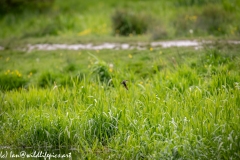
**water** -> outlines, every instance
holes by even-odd
[[[203,44],[202,43],[197,41],[192,41],[187,40],[183,41],[171,41],[159,42],[143,43],[139,43],[131,44],[131,45],[126,43],[120,44],[122,43],[105,43],[97,45],[94,45],[90,43],[88,44],[69,44],[71,45],[63,44],[38,44],[32,45],[28,44],[26,49],[29,51],[36,50],[57,50],[61,49],[72,50],[96,50],[109,49],[113,49],[120,50],[118,49],[125,50],[132,50],[130,49],[144,50],[149,49],[149,46],[153,48],[157,48],[161,47],[165,48],[174,47],[199,47]]]
[[[59,50],[63,49],[68,50],[100,50],[104,49],[129,50],[133,49],[142,50],[146,50],[150,48],[148,47],[155,48],[160,48],[179,47],[194,47],[197,51],[197,49],[201,49],[204,44],[208,44],[215,43],[212,41],[206,41],[186,40],[177,40],[173,41],[161,41],[148,43],[144,42],[132,43],[133,44],[123,43],[104,43],[96,45],[92,44],[93,43],[83,44],[29,44],[25,47],[20,49],[23,50],[31,51],[36,50]],[[231,40],[227,41],[219,41],[219,43],[226,43],[230,44],[239,45],[240,41],[234,41]],[[0,46],[0,50],[4,50],[4,47]]]

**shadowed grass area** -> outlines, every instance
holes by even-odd
[[[60,147],[76,148],[80,153],[82,158],[124,159],[159,159],[180,159],[212,158],[222,159],[226,158],[239,159],[240,135],[239,136],[240,73],[238,49],[211,49],[195,50],[187,48],[164,49],[140,51],[134,50],[127,50],[75,51],[38,51],[26,53],[15,51],[0,51],[1,71],[3,77],[5,71],[17,69],[27,80],[27,85],[8,91],[1,88],[0,111],[0,144],[6,146],[45,147],[62,148]],[[38,85],[43,75],[48,78],[52,76],[51,82],[44,86]],[[120,84],[123,79],[128,79],[128,91]],[[61,78],[66,78],[66,84],[61,83]],[[1,86],[8,85],[4,82]],[[107,81],[101,79],[106,77]]]

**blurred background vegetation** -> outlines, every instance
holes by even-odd
[[[214,38],[225,38],[238,39],[240,34],[240,1],[236,0],[172,0],[168,1],[162,0],[155,1],[155,0],[148,1],[136,0],[127,1],[127,0],[118,1],[110,0],[104,1],[90,0],[86,1],[82,0],[77,1],[73,0],[64,1],[58,0],[0,0],[0,44],[4,46],[17,41],[19,43],[37,43],[42,42],[68,43],[114,41],[143,41],[167,39]]]

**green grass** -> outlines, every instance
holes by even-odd
[[[29,53],[17,51],[0,51],[1,60],[0,72],[3,79],[7,70],[13,71],[17,70],[27,82],[23,87],[7,90],[1,87],[0,97],[0,144],[4,146],[45,147],[59,148],[64,147],[77,149],[82,158],[123,159],[229,159],[239,159],[240,155],[239,151],[240,145],[239,125],[240,121],[239,109],[240,99],[240,58],[238,52],[238,45],[233,48],[225,46],[220,48],[197,50],[186,48],[155,49],[143,51],[131,50],[72,51],[34,51]],[[125,89],[120,83],[124,78],[128,80],[129,91]],[[48,77],[45,87],[39,84],[44,76]],[[101,81],[101,77],[105,77],[108,81]],[[111,80],[107,79],[110,75]],[[8,85],[5,83],[0,86]]]
[[[86,1],[79,1],[71,0],[67,2],[56,0],[52,5],[51,9],[45,12],[40,12],[32,10],[19,13],[10,13],[0,16],[0,23],[1,28],[0,33],[0,44],[6,47],[11,46],[18,47],[22,44],[35,43],[68,43],[118,41],[122,42],[154,40],[165,39],[207,38],[234,39],[239,39],[240,29],[240,25],[238,20],[240,17],[240,5],[238,1],[222,0],[218,2],[212,1],[213,4],[202,1],[190,1],[193,3],[170,1],[154,1],[148,2],[136,0],[130,1],[123,1],[119,2],[111,0],[103,2],[94,0]],[[127,12],[135,14],[137,19],[137,15],[142,15],[139,17],[142,21],[146,21],[140,17],[144,16],[147,21],[142,23],[148,23],[149,25],[146,33],[141,35],[131,35],[124,37],[115,35],[113,29],[113,22],[111,21],[115,11],[123,9]],[[142,25],[140,23],[135,25]]]

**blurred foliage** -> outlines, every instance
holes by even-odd
[[[149,29],[152,36],[151,38],[154,40],[156,40],[165,39],[169,37],[169,34],[166,28],[167,27],[165,27],[161,24],[154,24],[150,26],[153,26]]]
[[[175,1],[175,4],[178,6],[185,6],[200,5],[205,5],[211,3],[216,3],[220,1],[218,0],[177,0],[179,1]]]
[[[107,62],[105,62],[101,60],[99,61],[97,61],[93,64],[92,69],[92,73],[95,78],[100,80],[100,82],[102,82],[106,83],[110,82],[111,78],[111,74],[110,73],[109,68],[106,63]]]
[[[57,82],[55,82],[58,76],[56,74],[49,72],[44,72],[44,74],[43,72],[39,78],[38,83],[38,85],[41,87],[48,87],[52,86],[52,85]]]
[[[72,0],[65,1],[55,0],[0,0],[0,24],[1,28],[0,33],[0,45],[6,47],[14,44],[18,47],[17,43],[67,43],[91,42],[122,41],[126,42],[125,36],[132,37],[127,40],[142,41],[163,39],[188,37],[195,38],[213,36],[227,36],[233,38],[238,38],[240,33],[240,24],[238,20],[240,16],[240,0],[174,0],[166,1],[162,0],[149,2],[139,0],[129,1],[125,0],[121,1],[108,0],[103,2],[95,0],[88,1],[78,0],[80,1]],[[113,36],[115,35],[123,35],[121,36]]]
[[[127,36],[131,34],[138,35],[138,34],[142,34],[146,32],[148,28],[148,19],[145,15],[141,14],[139,14],[127,11],[128,10],[118,10],[120,9],[116,10],[112,17],[113,30],[115,34],[117,34]]]
[[[25,84],[26,86],[27,80],[23,77],[22,77],[21,73],[18,72],[20,71],[15,70],[17,71],[8,71],[10,70],[7,71],[3,74],[0,75],[0,90],[10,90],[17,89],[23,87],[24,87]]]
[[[213,4],[208,4],[210,5],[206,5],[200,13],[197,13],[193,11],[191,12],[182,14],[177,17],[174,21],[174,26],[176,29],[176,35],[189,35],[193,34],[198,35],[203,35],[201,34],[206,33],[209,35],[215,35],[215,36],[219,35],[223,35],[229,32],[227,27],[229,22],[234,18],[232,18],[232,14],[224,9],[223,7],[217,6]]]
[[[54,22],[53,24],[49,24],[46,26],[42,28],[40,28],[34,31],[25,31],[27,32],[23,34],[22,38],[35,37],[40,37],[52,35],[53,36],[57,36],[60,31],[62,30],[62,26],[57,24],[57,23]]]
[[[208,5],[208,6],[204,8],[203,12],[200,14],[196,24],[196,27],[202,30],[206,30],[209,34],[224,34],[227,32],[226,29],[226,24],[231,21],[231,15],[222,8],[218,7],[217,7],[214,5]]]
[[[76,75],[72,75],[68,73],[74,70],[73,66],[67,66],[66,69],[69,70],[65,73],[68,75],[66,75],[62,73],[56,73],[48,71],[43,72],[38,78],[38,86],[44,88],[49,87],[66,86],[73,86],[74,84],[73,80],[77,82],[77,81],[80,82],[83,78],[83,74],[80,73]]]
[[[51,8],[54,2],[54,0],[1,0],[0,3],[0,14],[5,14],[13,12],[16,13],[23,12],[25,10],[29,10],[34,11],[38,10],[39,11],[43,11],[48,9]]]

